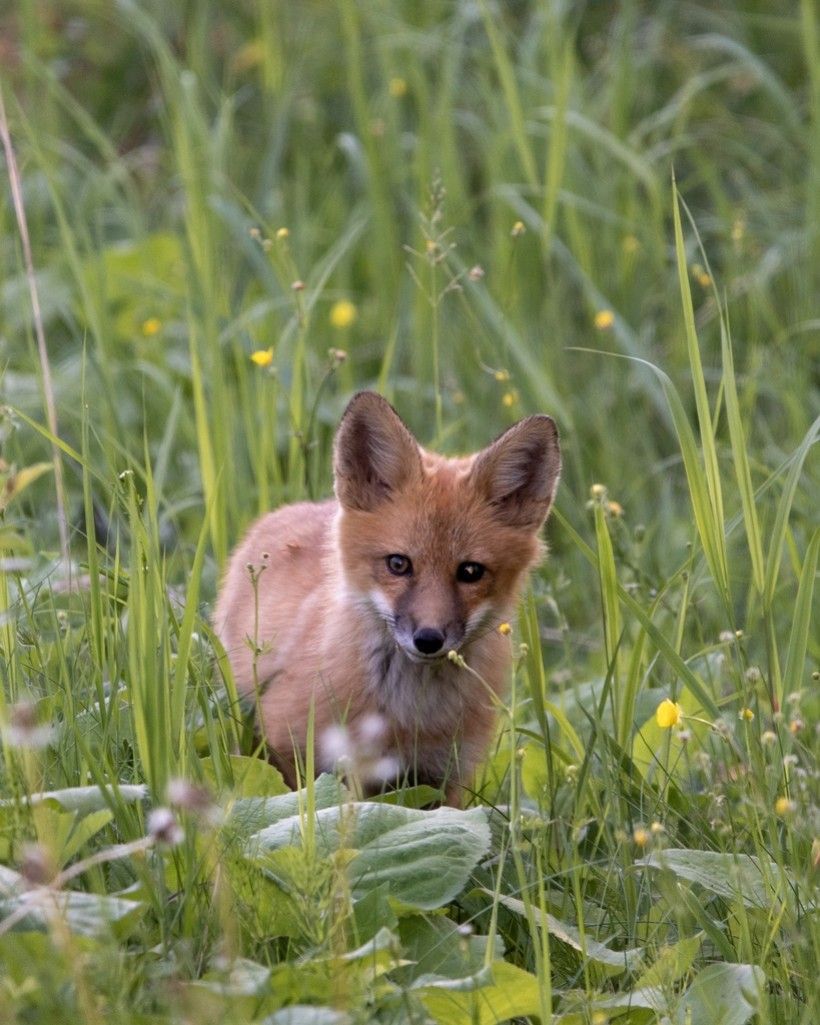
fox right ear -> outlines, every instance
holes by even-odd
[[[336,496],[342,506],[349,509],[364,511],[372,510],[422,473],[419,445],[392,406],[381,396],[373,392],[363,391],[354,396],[346,408],[337,431],[334,448],[334,480]]]

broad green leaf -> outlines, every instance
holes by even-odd
[[[402,971],[400,981],[413,980],[416,985],[422,985],[425,980],[438,979],[461,980],[479,973],[487,963],[501,959],[504,953],[502,940],[496,935],[492,940],[486,935],[465,934],[459,926],[448,918],[413,915],[402,919],[399,926],[399,933],[406,957],[415,963]],[[488,958],[488,946],[492,943],[493,956]]]
[[[363,897],[353,904],[353,934],[360,940],[365,940],[371,938],[382,928],[386,928],[395,933],[399,927],[399,919],[389,899],[389,887],[385,884],[371,890]]]
[[[83,786],[35,793],[30,795],[27,800],[33,806],[45,803],[51,803],[68,811],[77,811],[81,816],[107,808],[111,805],[139,803],[147,798],[148,791],[146,786],[139,784],[118,784],[104,790],[97,786]],[[16,802],[10,799],[0,801],[0,807],[12,807]]]
[[[484,810],[479,808],[463,811],[450,808],[441,808],[431,812],[421,812],[410,809],[400,809],[412,816],[403,824],[389,828],[368,840],[349,867],[355,897],[384,882],[389,885],[391,895],[407,905],[428,910],[443,905],[455,897],[465,886],[473,869],[489,849],[490,833]]]
[[[649,988],[669,989],[688,973],[703,944],[704,933],[700,932],[694,936],[684,938],[673,945],[661,948],[651,966],[635,980],[635,989],[639,990]]]
[[[419,991],[425,1008],[439,1025],[490,1025],[530,1015],[537,1016],[541,1011],[541,996],[538,978],[524,970],[504,961],[495,961],[487,975],[487,984],[466,992],[437,986],[430,986]]]
[[[775,900],[792,902],[793,898],[793,884],[773,862],[764,862],[754,856],[736,853],[671,848],[657,852],[635,862],[636,866],[670,871],[680,878],[698,884],[713,893],[730,900],[739,900],[747,907],[770,909]]]
[[[228,759],[233,777],[233,790],[237,797],[245,798],[256,797],[274,797],[289,793],[290,791],[279,770],[262,758],[238,755],[229,755]],[[200,761],[206,779],[216,789],[220,788],[213,760],[210,756]]]
[[[325,1007],[299,1004],[282,1009],[264,1019],[261,1025],[349,1025],[351,1019],[349,1015],[344,1012],[329,1007]]]
[[[28,889],[20,874],[0,865],[0,923],[10,915],[24,914],[13,928],[18,931],[41,930],[47,929],[50,922],[56,919],[64,922],[70,932],[85,936],[106,936],[113,932],[120,938],[128,936],[144,913],[145,906],[136,902],[106,895],[66,890]]]
[[[644,955],[642,948],[634,948],[618,951],[596,940],[588,935],[582,937],[577,927],[564,923],[547,912],[543,917],[538,907],[529,908],[533,915],[536,925],[546,930],[557,939],[573,948],[587,958],[610,972],[614,969],[618,971],[633,970],[640,962]],[[517,898],[501,896],[499,900],[505,907],[523,917],[527,916],[528,909],[523,901]]]
[[[42,804],[33,810],[39,836],[44,838],[49,845],[61,867],[73,858],[89,840],[113,820],[113,812],[109,809],[101,809],[81,817],[78,812],[64,812],[56,810],[48,804]]]
[[[448,902],[464,887],[472,870],[490,846],[489,828],[483,808],[462,811],[447,807],[428,812],[401,807],[363,802],[322,808],[317,811],[314,827],[316,850],[320,857],[343,847],[358,852],[348,867],[354,899],[359,899],[376,886],[387,883],[391,897],[411,907],[431,909]],[[257,861],[265,851],[301,844],[305,817],[293,813],[256,833],[248,842],[247,855]],[[293,794],[282,798],[272,798],[271,802],[287,801]]]
[[[241,797],[232,804],[229,810],[227,824],[242,835],[249,836],[283,820],[291,819],[299,816],[300,812],[306,805],[306,790],[269,797]],[[314,783],[314,797],[317,809],[337,806],[346,799],[346,792],[337,779],[330,775],[322,775]]]
[[[761,968],[755,965],[730,963],[712,964],[699,972],[684,996],[675,1019],[678,1025],[745,1025],[759,1009],[759,995],[766,985],[766,977]]]
[[[202,978],[191,984],[195,988],[202,988],[226,997],[261,996],[267,992],[271,969],[246,958],[237,958],[230,966],[229,970],[221,972],[208,972]]]

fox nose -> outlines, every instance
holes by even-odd
[[[442,632],[434,628],[420,628],[413,633],[413,642],[416,649],[421,653],[425,655],[430,655],[435,654],[441,650],[444,644],[445,637]]]

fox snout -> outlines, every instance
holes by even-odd
[[[414,646],[419,653],[426,656],[434,655],[440,652],[444,646],[445,636],[441,631],[435,628],[425,627],[416,630],[413,634],[413,642]]]

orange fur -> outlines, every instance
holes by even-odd
[[[271,757],[293,786],[297,759],[303,755],[311,706],[314,714],[317,770],[332,769],[332,756],[323,752],[322,738],[335,724],[343,724],[370,749],[393,760],[398,771],[445,788],[448,803],[461,804],[463,787],[488,748],[494,728],[496,699],[505,692],[510,662],[509,642],[496,628],[512,615],[524,577],[543,551],[537,534],[552,504],[560,468],[557,433],[550,417],[530,417],[513,426],[485,450],[467,458],[450,459],[422,450],[388,402],[372,392],[362,392],[351,401],[338,428],[334,456],[335,500],[285,506],[254,523],[230,560],[215,610],[215,627],[228,653],[240,694],[257,698],[260,723]],[[450,650],[458,651],[469,669],[447,658]],[[374,740],[373,716],[382,724]]]

